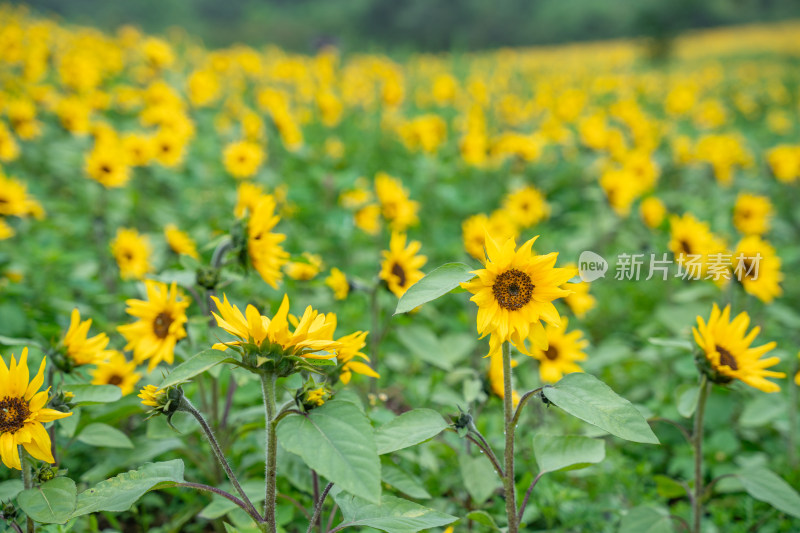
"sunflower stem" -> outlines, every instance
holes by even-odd
[[[265,495],[265,518],[269,525],[271,533],[276,533],[275,515],[276,501],[277,440],[276,403],[275,391],[276,375],[271,372],[260,373],[265,410],[266,441],[265,454],[266,458],[265,463],[265,476],[266,480]]]
[[[798,390],[798,383],[792,378],[800,372],[800,362],[796,360],[792,371],[789,377],[789,396],[790,394],[789,409],[788,456],[789,467],[795,470],[798,468],[797,447],[797,422]]]
[[[516,498],[515,494],[514,455],[514,435],[513,416],[514,416],[511,366],[510,343],[505,341],[503,347],[504,405],[504,418],[505,450],[504,454],[505,466],[504,488],[507,518],[508,522],[507,533],[518,533]]]
[[[694,497],[692,502],[693,510],[693,533],[700,533],[703,509],[703,480],[702,473],[703,453],[702,449],[703,439],[703,422],[707,400],[711,386],[706,375],[704,373],[701,378],[697,408],[695,413],[694,428],[692,437],[694,453]]]
[[[181,401],[181,409],[191,414],[198,422],[211,446],[213,452],[219,463],[226,473],[231,483],[242,498],[242,500],[248,508],[248,514],[254,514],[258,517],[258,513],[241,486],[237,478],[220,447],[215,437],[211,428],[201,413],[193,406],[189,400],[184,397]]]
[[[18,446],[18,452],[21,459],[22,475],[23,486],[25,490],[33,489],[32,467],[29,459],[27,453],[22,446]],[[35,533],[35,525],[33,520],[29,516],[26,517],[27,529],[27,533]]]
[[[370,353],[373,370],[379,374],[381,373],[378,368],[380,360],[378,351],[379,347],[380,338],[378,334],[380,318],[379,297],[379,292],[381,285],[379,281],[372,289],[370,296],[370,311],[372,330],[373,333],[370,339]],[[377,380],[371,380],[370,387],[370,391],[373,395],[377,393]]]
[[[333,486],[333,482],[327,484],[322,493],[319,497],[315,498],[315,506],[314,513],[309,524],[308,528],[306,533],[312,533],[314,526],[318,524],[321,532],[322,530],[321,514],[324,502],[329,492]]]

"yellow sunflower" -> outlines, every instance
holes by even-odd
[[[382,252],[384,258],[381,267],[380,278],[386,282],[390,290],[399,298],[406,292],[409,287],[424,277],[424,273],[420,269],[427,261],[426,256],[417,255],[422,245],[419,241],[410,241],[406,247],[407,238],[405,234],[393,233],[390,240],[390,250]]]
[[[254,211],[256,206],[261,200],[263,196],[270,196],[275,204],[275,198],[265,192],[262,186],[248,181],[240,183],[237,189],[237,202],[233,212],[237,218],[241,218]]]
[[[767,197],[745,193],[740,193],[737,198],[734,209],[733,222],[737,230],[746,235],[762,235],[768,231],[769,227],[769,219],[772,213],[772,207],[771,203]]]
[[[142,404],[146,406],[155,407],[159,407],[163,402],[163,398],[166,393],[166,389],[160,389],[155,385],[150,384],[142,388],[138,397],[142,399]]]
[[[509,194],[504,201],[504,208],[512,220],[519,226],[523,228],[528,228],[547,218],[550,212],[550,208],[546,201],[544,196],[541,191],[531,186],[527,186]]]
[[[325,280],[325,284],[333,291],[335,299],[340,300],[346,299],[349,293],[350,287],[346,275],[336,267],[330,269],[330,275]]]
[[[340,373],[340,380],[345,384],[349,383],[353,372],[375,378],[380,378],[380,376],[369,364],[370,358],[360,351],[366,346],[366,338],[368,332],[359,331],[340,338],[337,340],[340,344],[337,355],[338,360],[342,365]],[[367,363],[357,360],[361,359]]]
[[[23,217],[31,215],[38,219],[44,218],[44,211],[39,203],[32,197],[27,192],[25,184],[11,177],[5,177],[0,170],[0,216],[10,216]]]
[[[120,388],[123,396],[131,393],[142,376],[136,372],[136,363],[133,361],[128,362],[123,353],[114,350],[107,362],[100,362],[97,366],[91,373],[93,379],[91,383],[95,385],[114,385]]]
[[[137,322],[117,327],[118,331],[125,337],[127,344],[124,350],[133,350],[134,360],[137,364],[149,359],[148,372],[152,371],[162,360],[171,365],[174,360],[174,350],[176,343],[187,335],[184,326],[188,320],[185,312],[190,303],[180,298],[175,282],[168,286],[164,283],[146,279],[147,300],[130,299],[126,301],[128,314],[139,319]]]
[[[195,242],[191,238],[188,234],[178,229],[176,225],[172,224],[168,224],[164,230],[165,237],[170,248],[178,255],[187,255],[195,259],[199,258]]]
[[[549,324],[545,329],[548,341],[548,346],[545,350],[534,348],[527,354],[538,360],[540,377],[543,382],[552,383],[559,381],[564,375],[575,372],[584,372],[575,362],[586,360],[587,356],[583,350],[588,346],[588,341],[582,338],[584,332],[577,330],[567,333],[568,319],[564,317],[560,326]]]
[[[769,303],[784,293],[780,285],[784,277],[781,271],[781,259],[777,255],[774,248],[766,241],[755,234],[742,239],[737,245],[733,255],[734,278],[740,281],[745,291],[755,296],[765,303]]]
[[[249,178],[255,175],[265,158],[265,154],[261,147],[257,144],[249,141],[239,141],[229,144],[225,149],[223,155],[225,168],[231,175],[237,178]]]
[[[357,210],[354,215],[354,222],[357,227],[369,235],[377,235],[380,230],[381,224],[380,218],[381,210],[379,205],[375,204],[369,204]]]
[[[100,183],[107,188],[117,188],[126,185],[130,179],[131,175],[131,169],[127,162],[127,153],[114,143],[103,143],[97,145],[85,158],[85,170],[89,177]]]
[[[148,238],[140,234],[134,229],[119,228],[115,238],[111,244],[111,249],[120,270],[120,274],[123,279],[141,279],[153,269],[149,261],[151,250]]]
[[[0,391],[3,396],[0,400],[0,456],[7,467],[22,470],[18,446],[22,446],[34,458],[49,463],[55,462],[51,452],[51,438],[42,424],[73,415],[46,408],[49,390],[39,391],[44,381],[44,372],[47,358],[43,359],[37,374],[30,382],[27,361],[28,350],[26,346],[23,350],[18,363],[13,354],[7,367],[4,359],[0,358]]]
[[[282,278],[281,267],[289,260],[289,255],[279,244],[285,240],[285,235],[271,232],[281,218],[275,213],[275,202],[273,197],[269,195],[263,195],[253,209],[247,226],[248,236],[248,253],[253,266],[265,282],[276,289]]]
[[[288,276],[294,280],[305,281],[311,280],[319,273],[323,266],[321,256],[307,252],[302,253],[303,261],[291,261],[285,265],[285,271]]]
[[[761,359],[761,357],[775,347],[776,343],[772,342],[756,347],[750,346],[761,329],[757,326],[748,333],[746,331],[750,322],[748,312],[743,312],[730,321],[730,306],[726,306],[722,312],[715,303],[707,323],[699,315],[697,328],[693,328],[694,339],[703,351],[713,373],[711,379],[718,383],[727,383],[735,379],[764,392],[776,392],[781,389],[778,385],[764,378],[768,377],[783,378],[785,373],[767,370],[767,368],[778,364],[780,360],[777,356]]]
[[[399,232],[405,231],[409,226],[416,225],[419,221],[417,214],[420,206],[418,202],[409,199],[407,190],[402,186],[402,182],[384,172],[378,172],[375,177],[375,191],[383,214],[393,230]]]
[[[534,345],[547,350],[547,337],[540,320],[556,325],[560,324],[561,317],[552,302],[556,299],[568,296],[572,292],[559,287],[577,274],[576,268],[556,268],[555,264],[558,254],[536,255],[532,253],[532,246],[538,236],[526,242],[517,250],[514,239],[508,239],[500,245],[487,232],[486,237],[486,268],[474,271],[477,277],[471,281],[462,283],[463,288],[475,295],[470,299],[478,305],[477,329],[481,337],[492,334],[489,356],[498,353],[503,342],[510,341],[518,347],[523,346],[524,339],[528,338],[534,341]]]
[[[667,212],[666,208],[662,202],[656,196],[650,196],[642,201],[640,207],[640,213],[643,220],[649,228],[655,228],[661,225]]]
[[[691,272],[692,277],[704,277],[708,269],[708,256],[725,252],[726,247],[724,241],[712,233],[708,223],[699,221],[691,214],[687,213],[680,217],[674,214],[670,218],[670,240],[668,245],[678,263],[686,268],[687,272],[692,268],[689,264],[697,262],[699,273]],[[697,261],[693,261],[693,256],[698,256]]]
[[[81,321],[79,309],[74,308],[71,314],[69,327],[62,342],[68,358],[76,365],[98,364],[109,356],[109,352],[105,350],[109,342],[109,338],[104,332],[90,338],[88,336],[89,329],[92,323],[92,319]]]
[[[289,299],[285,294],[277,313],[271,318],[262,316],[254,306],[248,305],[244,314],[223,295],[223,302],[213,295],[212,298],[219,313],[213,313],[219,327],[240,340],[214,344],[213,348],[225,351],[228,347],[253,344],[266,353],[281,353],[315,359],[329,359],[336,356],[336,350],[340,347],[340,343],[332,339],[336,324],[335,314],[324,315],[308,306],[301,318],[297,320],[293,331],[290,330]]]

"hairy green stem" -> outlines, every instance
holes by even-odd
[[[512,385],[510,343],[506,341],[503,346],[503,357],[504,393],[503,401],[504,405],[505,461],[504,476],[504,488],[506,504],[506,511],[508,522],[507,533],[517,533],[518,531],[515,489],[514,450],[514,430],[513,419],[514,415],[512,395]]]
[[[793,377],[800,371],[800,363],[796,360],[789,378],[789,394],[790,398],[788,411],[789,417],[788,448],[788,460],[790,468],[796,470],[798,466],[797,447],[797,433],[798,429],[797,425],[798,407],[798,386]]]
[[[273,372],[265,372],[260,375],[265,409],[266,442],[265,453],[265,517],[271,533],[276,533],[275,513],[276,509],[277,457],[277,445],[276,396],[275,392],[276,376]]]
[[[218,495],[229,500],[235,504],[248,514],[258,525],[264,520],[263,519],[250,504],[249,508],[245,502],[227,492],[212,486],[198,483],[188,482],[182,482],[177,484],[174,486],[189,488]]]
[[[210,426],[202,415],[191,403],[187,398],[182,398],[181,409],[191,414],[198,422],[211,446],[213,452],[219,463],[226,473],[230,481],[241,497],[243,502],[247,507],[248,514],[260,516],[254,506],[245,493],[219,445]]]
[[[25,490],[31,489],[33,488],[32,467],[26,452],[22,446],[18,446],[18,451],[21,461],[23,486]],[[35,525],[33,520],[29,516],[26,517],[27,529],[27,533],[35,533]]]
[[[702,449],[703,439],[703,422],[705,411],[706,403],[711,387],[707,377],[704,373],[701,378],[699,394],[694,423],[694,429],[692,437],[694,452],[694,497],[692,502],[693,510],[693,533],[700,533],[703,509],[703,479],[702,474],[703,453]]]
[[[539,387],[539,388],[526,392],[520,399],[513,416],[512,420],[512,424],[515,429],[517,425],[521,416],[522,410],[525,405],[530,398],[537,394],[541,393],[544,387]]]
[[[309,524],[308,528],[306,533],[312,533],[315,525],[319,522],[320,530],[322,530],[322,524],[320,519],[323,506],[325,500],[329,492],[333,486],[333,482],[327,484],[322,493],[316,500],[314,513]]]

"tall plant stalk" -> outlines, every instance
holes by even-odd
[[[265,518],[271,533],[276,533],[275,513],[276,505],[277,436],[276,431],[277,424],[276,417],[276,400],[275,393],[276,375],[270,371],[260,374],[265,408],[266,442],[265,451]]]
[[[504,428],[505,440],[504,463],[504,488],[507,518],[508,522],[507,533],[518,533],[518,527],[515,486],[514,451],[514,418],[510,347],[510,343],[506,342],[503,346],[503,356],[504,396],[503,400],[504,410]]]
[[[711,386],[706,375],[703,374],[700,382],[698,402],[695,416],[692,440],[694,455],[694,497],[692,498],[693,514],[693,533],[700,533],[703,510],[703,474],[702,470],[703,456],[702,443],[703,445],[703,422],[707,400]]]

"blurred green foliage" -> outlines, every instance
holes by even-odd
[[[654,54],[663,54],[673,36],[686,29],[761,21],[773,21],[800,16],[800,3],[796,0],[712,0],[701,2],[693,0],[602,0],[493,0],[317,0],[146,0],[112,2],[101,0],[33,0],[22,3],[46,14],[62,16],[65,21],[98,26],[106,30],[120,25],[132,23],[151,33],[162,33],[175,25],[211,46],[221,46],[239,42],[251,45],[274,43],[291,50],[308,51],[324,43],[334,42],[347,49],[436,51],[456,49],[465,50],[635,36],[652,37]]]

